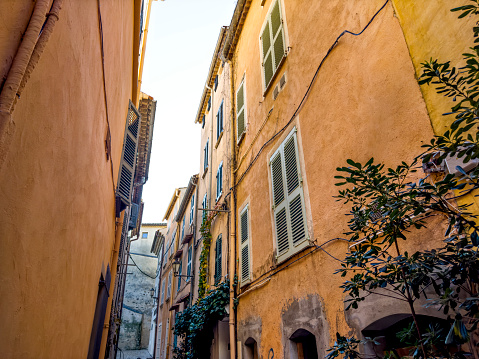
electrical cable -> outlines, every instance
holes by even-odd
[[[295,118],[301,109],[303,104],[307,98],[317,77],[317,76],[325,61],[329,56],[332,51],[338,43],[342,36],[346,34],[350,34],[354,36],[358,36],[362,34],[370,25],[381,11],[385,8],[389,0],[387,0],[381,7],[373,16],[366,25],[359,33],[355,33],[348,30],[344,30],[336,39],[332,46],[328,50],[326,54],[321,61],[301,101],[290,119],[283,128],[282,128],[272,136],[269,140],[265,142],[256,155],[242,174],[239,178],[237,183],[230,189],[232,189],[240,184],[244,178],[258,158],[266,146],[272,142],[276,137],[283,133]]]
[[[131,255],[130,253],[129,256],[133,263],[142,274],[150,278],[155,279],[157,278],[155,277],[154,277],[148,274],[141,270],[139,266],[136,264]]]

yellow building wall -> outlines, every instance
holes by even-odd
[[[115,237],[115,209],[114,192],[116,185],[129,99],[132,93],[133,11],[133,1],[101,1],[105,52],[106,87],[112,143],[113,175],[105,154],[105,139],[107,130],[103,89],[97,0],[82,1],[64,1],[59,20],[40,60],[25,88],[13,114],[16,129],[10,150],[0,173],[0,230],[1,234],[0,255],[0,266],[2,294],[0,298],[0,344],[3,358],[83,358],[87,356],[100,276],[109,263],[113,273],[111,260]],[[4,23],[0,29],[0,59],[13,56],[11,50],[18,46],[17,38],[11,34],[26,26],[31,11],[32,1],[7,0],[0,3],[0,14],[9,14],[8,18],[15,19]]]
[[[298,139],[309,233],[318,246],[331,238],[342,237],[346,229],[348,208],[334,201],[338,190],[335,184],[336,167],[345,165],[347,157],[363,163],[374,156],[375,160],[393,166],[404,160],[410,160],[421,151],[420,146],[433,136],[426,107],[419,88],[401,28],[390,2],[360,37],[345,35],[325,62],[298,116],[287,126],[286,130],[268,145],[237,188],[237,209],[249,202],[250,214],[253,284],[242,289],[251,291],[240,296],[238,310],[238,340],[244,342],[248,337],[248,329],[259,325],[261,329],[255,339],[259,346],[259,356],[268,357],[272,348],[276,357],[287,357],[288,336],[284,320],[293,320],[292,312],[298,319],[298,330],[303,316],[315,324],[319,357],[323,356],[327,347],[332,344],[336,331],[346,334],[351,331],[350,325],[365,325],[364,319],[350,314],[345,316],[340,277],[332,274],[340,264],[319,250],[282,270],[285,265],[297,259],[308,250],[279,265],[275,261],[274,227],[268,160],[294,126],[298,129]],[[273,84],[263,97],[259,41],[260,31],[272,2],[268,0],[262,7],[259,0],[251,3],[233,58],[235,68],[234,85],[236,91],[244,72],[246,77],[247,132],[238,149],[238,159],[247,154],[238,171],[238,179],[263,145],[290,120],[305,93],[318,65],[339,34],[344,30],[359,32],[383,4],[382,0],[368,1],[328,2],[282,1],[287,41],[290,51]],[[442,227],[437,225],[427,232],[411,235],[415,244],[424,247],[434,238],[440,238]],[[343,258],[349,246],[342,242],[333,242],[324,248],[338,258]],[[288,74],[286,86],[273,101],[272,91],[284,72]],[[261,275],[265,277],[277,270],[281,271],[264,282],[256,281]],[[385,315],[390,314],[391,302],[379,311]],[[271,115],[262,129],[263,122],[274,105]],[[364,327],[353,327],[357,331]]]

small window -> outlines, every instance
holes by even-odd
[[[193,222],[194,213],[195,199],[195,195],[193,194],[191,199],[190,212],[190,222],[189,220],[190,227]]]
[[[214,91],[216,92],[218,85],[218,75],[215,76],[214,85]]]
[[[246,115],[245,92],[245,85],[243,80],[240,85],[237,91],[236,96],[236,108],[237,130],[237,140],[240,141],[242,137],[245,132],[246,126]]]
[[[208,139],[204,148],[204,171],[205,173],[208,168],[209,152],[209,139]]]
[[[217,140],[219,139],[221,134],[223,131],[223,101],[222,101],[219,107],[218,112],[216,117],[217,121],[217,134],[216,138]]]
[[[217,239],[216,241],[215,252],[215,267],[214,282],[216,286],[220,283],[222,276],[222,235],[220,234]]]
[[[144,239],[147,239],[148,237],[148,232],[142,232],[142,237],[140,238]]]
[[[203,115],[202,120],[202,129],[204,129],[205,125],[205,115]]]
[[[185,232],[185,228],[186,216],[183,216],[182,227],[182,229],[181,240],[185,239],[184,238]]]
[[[187,271],[186,275],[189,276],[191,276],[192,260],[192,246],[190,246],[188,250],[187,259]],[[190,279],[188,276],[186,279],[186,281],[187,283]]]
[[[282,11],[279,0],[275,0],[263,26],[260,38],[261,42],[262,63],[264,88],[266,92],[285,55],[285,41]]]
[[[211,95],[208,100],[207,112],[208,111],[211,109]]]
[[[216,177],[216,201],[218,201],[222,194],[222,187],[223,171],[223,163],[221,162],[218,169]]]
[[[291,353],[290,358],[295,359],[319,359],[318,355],[315,336],[310,332],[304,329],[297,329],[290,338],[290,345]]]

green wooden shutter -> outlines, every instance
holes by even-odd
[[[285,54],[284,41],[284,32],[282,23],[282,19],[279,1],[277,1],[273,7],[271,14],[271,23],[273,43],[274,61],[274,70],[276,71],[281,61]]]
[[[181,286],[181,277],[179,276],[178,279],[177,293],[178,291],[179,293]],[[182,275],[182,267],[183,261],[181,257],[180,262],[179,271],[179,275],[181,275]]]
[[[272,157],[271,164],[273,203],[278,260],[280,261],[287,258],[303,248],[307,245],[307,227],[305,215],[304,197],[299,162],[296,129],[293,130],[279,147]]]
[[[215,284],[216,285],[221,281],[222,273],[222,237],[223,236],[219,235],[216,242],[215,251],[215,272],[214,276]]]
[[[249,229],[248,212],[250,212],[247,205],[243,210],[240,215],[240,222],[241,256],[241,266],[240,270],[241,276],[241,282],[242,284],[250,280],[250,252]]]
[[[140,115],[139,113],[131,101],[130,100],[125,129],[124,140],[121,162],[120,163],[119,177],[117,185],[117,194],[120,198],[123,205],[122,209],[129,205],[130,205],[134,179],[136,164],[138,139],[139,131]]]
[[[245,105],[244,86],[244,82],[242,82],[236,94],[236,102],[237,112],[236,110],[237,118],[237,136],[238,140],[241,138],[245,130]]]
[[[265,89],[268,87],[283,58],[285,55],[285,42],[283,22],[281,8],[279,1],[276,0],[273,5],[265,21],[261,36],[261,43],[263,58],[262,56],[263,61],[262,65],[263,67],[264,85]]]

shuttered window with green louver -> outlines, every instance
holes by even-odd
[[[245,132],[246,126],[246,115],[245,92],[245,83],[243,79],[237,91],[236,96],[236,107],[237,129],[237,141],[239,142],[243,136]]]
[[[251,275],[250,271],[251,265],[250,244],[249,225],[249,207],[247,204],[240,214],[240,237],[241,241],[240,248],[241,253],[240,256],[240,270],[241,286],[251,281]]]
[[[137,148],[139,131],[140,115],[139,113],[131,101],[130,100],[125,128],[124,141],[117,186],[117,195],[121,200],[123,209],[131,203],[131,197],[133,188],[137,154]]]
[[[308,234],[305,213],[305,205],[298,152],[298,145],[295,127],[275,152],[271,158],[270,165],[271,171],[274,219],[275,223],[274,227],[276,240],[277,258],[279,262],[283,261],[307,246],[308,244]]]
[[[279,0],[274,1],[270,11],[267,16],[261,32],[260,42],[261,42],[262,63],[264,86],[265,91],[267,90],[286,53],[284,29],[282,11]]]
[[[215,252],[215,264],[214,281],[215,285],[219,284],[221,280],[222,276],[222,235],[220,234],[217,239],[216,241]]]

